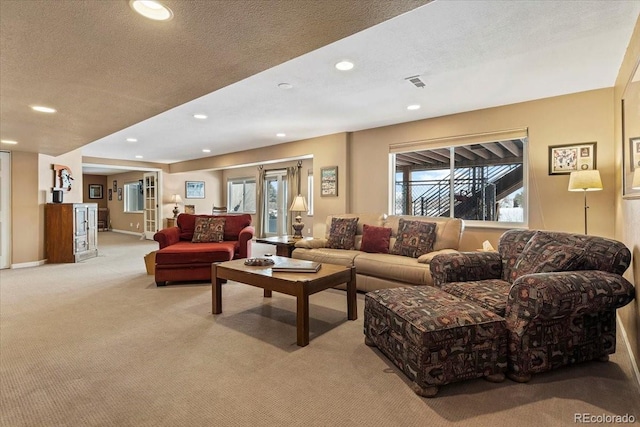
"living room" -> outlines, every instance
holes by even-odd
[[[620,107],[625,91],[640,57],[640,26],[637,21],[614,85],[606,88],[552,97],[357,131],[348,131],[270,146],[169,164],[87,157],[78,148],[57,156],[11,149],[12,237],[11,256],[13,268],[37,266],[44,263],[44,206],[51,192],[51,164],[65,164],[75,173],[72,190],[64,194],[65,202],[83,202],[87,183],[80,172],[86,163],[157,171],[160,177],[163,221],[173,217],[170,195],[183,193],[185,181],[205,181],[205,198],[195,200],[196,212],[208,213],[212,206],[227,204],[227,179],[251,175],[260,164],[270,167],[292,166],[304,158],[304,170],[312,170],[313,176],[318,178],[323,167],[338,166],[337,197],[320,197],[318,183],[313,188],[314,216],[302,218],[312,231],[305,230],[305,235],[322,236],[325,231],[324,219],[330,214],[352,212],[387,212],[390,204],[389,159],[392,145],[526,129],[528,145],[527,160],[528,228],[583,233],[583,194],[567,192],[569,176],[549,174],[549,146],[597,141],[597,167],[602,178],[603,191],[589,193],[589,234],[614,238],[624,243],[633,252],[634,262],[625,275],[633,283],[640,283],[640,264],[636,261],[640,255],[640,199],[625,196],[623,189],[623,124]],[[637,299],[632,304],[618,311],[619,323],[625,331],[636,366],[640,363],[640,306]],[[466,227],[460,247],[464,250],[477,250],[486,239],[495,245],[504,228],[480,226]],[[133,221],[127,220],[115,223],[113,228],[138,234]],[[114,174],[105,177],[105,192],[119,176]],[[382,398],[385,404],[403,404],[389,398]],[[202,297],[186,287],[190,298]],[[483,387],[474,384],[474,394]],[[315,424],[329,423],[330,417]],[[449,421],[469,422],[469,418]],[[114,210],[118,195],[113,195]],[[465,415],[471,416],[472,410],[465,410]],[[620,339],[618,347],[627,345]],[[629,412],[634,408],[617,408]],[[551,379],[546,386],[554,387]],[[205,303],[193,302],[205,308]]]

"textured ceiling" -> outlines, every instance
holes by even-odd
[[[428,0],[360,1],[328,0],[222,0],[162,0],[174,13],[174,19],[164,23],[150,21],[134,13],[126,0],[99,1],[95,0],[1,0],[0,8],[0,137],[20,141],[17,150],[59,155],[108,135],[198,97],[221,88],[424,4]],[[51,106],[59,111],[54,116],[33,113],[28,106],[35,104]]]
[[[1,0],[0,5],[1,33],[1,90],[0,129],[2,138],[20,140],[19,149],[57,155],[82,146],[84,156],[131,160],[141,154],[145,161],[171,163],[334,133],[352,131],[613,86],[640,9],[640,1],[433,1],[298,1],[163,1],[174,11],[174,19],[166,23],[147,21],[132,12],[126,1],[25,1]],[[31,112],[27,106],[38,103],[55,106],[60,112],[52,117]],[[348,73],[339,72],[332,66],[341,59],[352,59],[357,66]],[[404,79],[417,74],[427,85],[419,90]],[[207,113],[207,121],[194,120],[194,113]],[[277,89],[280,82],[292,83],[291,90]],[[406,111],[407,104],[421,104],[420,110]],[[139,139],[136,143],[125,142],[130,136]]]

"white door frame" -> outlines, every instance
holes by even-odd
[[[0,269],[5,269],[10,268],[11,264],[11,153],[6,151],[0,151]]]
[[[145,238],[148,240],[153,240],[153,236],[159,229],[159,222],[158,187],[158,173],[154,171],[155,172],[145,172],[143,175],[144,196],[143,219],[143,227]]]

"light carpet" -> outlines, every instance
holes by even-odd
[[[496,384],[479,379],[443,386],[435,399],[422,398],[411,392],[409,380],[378,351],[364,345],[363,326],[364,294],[358,294],[358,321],[347,321],[345,291],[327,290],[310,297],[310,344],[303,348],[296,346],[295,298],[275,293],[271,299],[263,298],[261,289],[233,282],[223,285],[223,314],[211,315],[211,286],[203,282],[157,287],[145,271],[143,255],[157,248],[156,243],[117,233],[99,232],[99,257],[76,264],[57,264],[25,269],[0,271],[0,420],[3,426],[434,426],[548,426],[573,425],[575,414],[640,416],[640,395],[622,338],[609,363],[591,362],[535,376],[528,385],[507,381]],[[255,244],[256,254],[275,249]]]

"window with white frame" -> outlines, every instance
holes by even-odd
[[[308,210],[307,215],[309,216],[313,216],[313,182],[314,184],[313,177],[313,171],[310,169],[308,172],[307,185],[308,187],[307,192]]]
[[[139,213],[143,212],[144,206],[144,189],[142,184],[142,180],[139,181],[124,183],[124,212],[133,213]]]
[[[527,140],[526,133],[521,137],[515,137],[485,141],[468,141],[454,145],[433,144],[435,148],[429,148],[429,143],[404,151],[398,148],[392,155],[392,161],[395,166],[393,204],[392,209],[395,214],[440,217],[462,218],[472,224],[476,221],[487,223],[511,224],[522,226],[527,223],[526,182],[527,171],[526,162]]]
[[[247,213],[256,214],[256,178],[234,178],[228,180],[227,197],[227,206],[228,212],[239,213]]]

